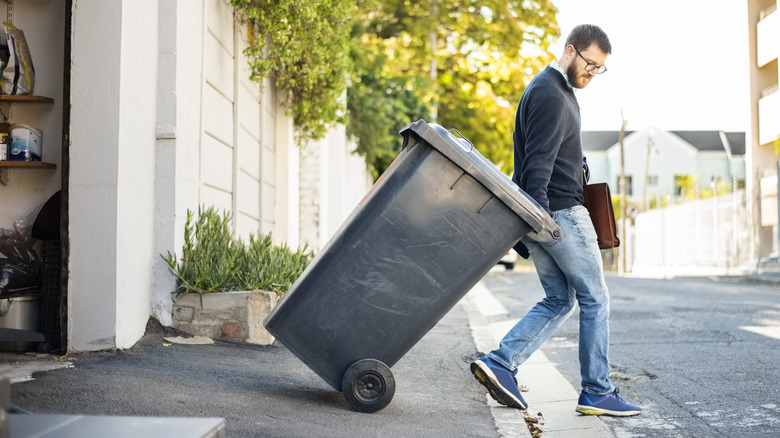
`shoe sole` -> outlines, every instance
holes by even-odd
[[[632,416],[639,415],[642,411],[631,410],[633,411],[615,411],[599,409],[593,407],[577,405],[576,411],[585,415],[593,415],[598,416],[603,415],[623,417],[628,416]]]
[[[491,397],[499,403],[506,406],[524,410],[527,409],[527,406],[506,390],[500,384],[492,371],[482,361],[474,361],[470,367],[471,371],[479,383],[483,385],[488,391]]]

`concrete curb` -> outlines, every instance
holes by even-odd
[[[605,438],[614,436],[604,422],[598,417],[581,415],[574,412],[580,392],[572,386],[546,357],[542,351],[537,351],[520,368],[517,378],[520,386],[528,388],[526,399],[529,404],[528,414],[533,417],[539,417],[540,421],[537,425],[542,431],[542,438],[579,438],[583,436],[594,438]],[[485,353],[496,348],[504,334],[516,323],[519,317],[510,314],[481,281],[460,302],[466,312],[476,346],[479,351]],[[486,394],[499,434],[503,437],[532,437],[524,418],[525,412],[499,405]]]

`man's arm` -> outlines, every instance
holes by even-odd
[[[565,104],[562,98],[548,93],[537,93],[528,99],[518,122],[522,123],[525,135],[525,155],[522,169],[520,169],[521,181],[521,186],[546,212],[551,213],[547,192],[554,166],[565,132],[561,115],[565,108]]]

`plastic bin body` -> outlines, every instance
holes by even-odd
[[[541,239],[552,239],[558,229],[546,213],[465,141],[454,137],[440,127],[419,121],[404,129],[405,147],[388,170],[384,173],[328,243],[265,320],[266,329],[310,368],[337,390],[342,391],[342,377],[349,366],[361,359],[376,359],[391,367],[423,337],[502,257],[522,236],[531,233]],[[499,197],[514,197],[512,209]],[[506,186],[489,188],[491,178]]]

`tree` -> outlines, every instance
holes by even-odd
[[[248,48],[243,51],[249,62],[252,80],[258,81],[273,75],[277,86],[287,91],[289,97],[285,103],[298,131],[297,137],[299,144],[309,139],[320,139],[334,123],[346,123],[343,95],[348,83],[349,74],[352,69],[349,55],[350,31],[356,10],[355,0],[230,0],[238,19],[248,24]]]
[[[359,0],[358,13],[352,33],[352,60],[355,67],[355,77],[348,91],[349,125],[347,131],[358,139],[358,152],[365,155],[370,168],[380,174],[401,147],[396,132],[406,124],[421,117],[458,130],[473,142],[480,152],[507,172],[511,171],[512,141],[515,109],[523,90],[532,77],[554,58],[548,47],[561,35],[555,17],[557,11],[551,0],[523,1],[476,0],[432,0],[420,1],[398,0]]]
[[[675,175],[675,186],[677,191],[677,195],[688,201],[694,200],[700,198],[709,198],[718,195],[722,195],[727,193],[731,193],[732,189],[730,184],[723,182],[719,180],[706,186],[702,187],[697,176],[687,175]]]
[[[688,200],[692,200],[696,198],[696,194],[695,190],[697,182],[696,178],[690,175],[680,174],[682,175],[675,175],[675,181],[676,195]]]
[[[274,77],[276,85],[288,92],[287,108],[294,118],[299,142],[321,138],[334,123],[348,123],[348,134],[357,139],[357,152],[364,156],[368,167],[376,176],[384,170],[401,149],[397,132],[408,123],[421,118],[458,130],[471,140],[482,153],[506,172],[511,170],[512,141],[515,107],[528,81],[554,58],[548,48],[561,34],[554,17],[557,11],[550,0],[519,1],[476,0],[230,0],[238,18],[249,24],[249,47],[243,52],[249,59],[252,80]],[[347,88],[346,112],[342,97]]]

